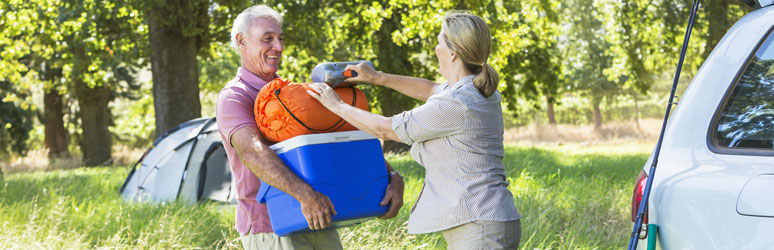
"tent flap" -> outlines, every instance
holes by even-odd
[[[231,203],[236,203],[228,160],[222,145],[215,118],[200,118],[183,123],[168,131],[154,142],[154,146],[143,155],[127,177],[120,191],[123,198],[128,201],[168,202],[177,200],[192,203],[203,200],[210,200]]]

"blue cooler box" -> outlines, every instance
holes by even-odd
[[[349,131],[320,134],[301,135],[270,146],[293,172],[319,192],[328,196],[334,205],[337,215],[332,216],[332,227],[341,227],[356,224],[385,213],[389,206],[379,206],[380,202],[384,196],[388,181],[388,175],[380,142],[377,138],[361,131]],[[293,233],[310,231],[306,220],[301,211],[300,203],[290,195],[261,181],[261,185],[256,198],[261,204],[266,202],[273,231],[280,237]]]

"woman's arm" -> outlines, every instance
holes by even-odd
[[[358,73],[358,76],[345,79],[345,82],[364,82],[391,88],[405,95],[425,102],[433,93],[435,88],[438,84],[432,81],[421,78],[397,75],[376,71],[364,62],[357,65],[349,65],[344,69],[348,70],[352,70]]]
[[[343,102],[335,91],[326,84],[322,83],[314,83],[309,85],[315,92],[307,90],[310,95],[322,103],[325,107],[357,128],[384,140],[400,141],[397,135],[392,129],[392,118],[368,112],[352,106]]]

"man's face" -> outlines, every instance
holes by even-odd
[[[274,20],[267,18],[254,18],[250,24],[246,36],[238,38],[242,61],[242,66],[263,79],[268,81],[272,79],[278,70],[280,60],[283,49],[283,34],[280,26]]]

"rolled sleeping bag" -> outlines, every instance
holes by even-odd
[[[356,128],[326,108],[322,104],[307,93],[308,83],[294,83],[288,80],[278,78],[263,86],[256,98],[254,112],[257,125],[264,138],[272,142],[280,142],[299,135],[357,130]],[[369,111],[368,101],[362,91],[353,87],[334,88],[344,102],[363,110]]]

